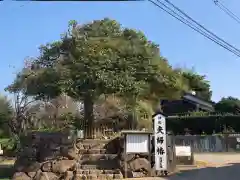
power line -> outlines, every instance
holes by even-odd
[[[213,0],[214,4],[217,6],[227,14],[234,20],[238,23],[240,24],[240,18],[229,9],[222,3],[218,0]]]
[[[166,2],[170,4],[170,5],[176,9],[185,16],[199,26],[209,33],[222,42],[227,44],[229,46],[237,51],[239,51],[240,53],[240,50],[237,48],[233,46],[227,42],[223,39],[219,37],[215,34],[207,29],[202,25],[198,22],[196,21],[188,15],[182,10],[177,7],[168,0],[165,0]]]
[[[194,20],[184,12],[180,9],[171,3],[170,1],[166,0],[165,1],[168,5],[167,5],[159,0],[157,0],[157,2],[152,1],[154,0],[149,0],[150,2],[165,12],[181,22],[202,35],[212,41],[229,51],[236,55],[236,56],[240,57],[240,50],[223,40],[200,24]],[[169,5],[171,6],[174,8],[170,8]],[[178,12],[175,11],[177,10]]]
[[[210,31],[206,30],[208,31],[208,33],[205,32],[206,28],[203,31],[202,27],[204,27],[195,21],[189,16],[181,10],[175,6],[173,6],[173,4],[166,0],[165,1],[176,9],[183,15],[182,17],[181,15],[172,9],[170,8],[162,2],[158,0],[157,0],[162,6],[159,7],[159,4],[156,3],[151,0],[152,4],[153,3],[166,12],[175,18],[179,20],[186,25],[192,29],[196,31],[217,44],[231,52],[240,57],[240,51],[236,48],[234,48],[234,47],[225,41],[221,39],[214,34],[215,36],[216,37],[212,37],[212,36],[208,34]],[[188,19],[186,19],[183,17],[184,16]],[[200,25],[201,28],[197,27]],[[191,23],[194,22],[195,24]],[[209,33],[212,34],[213,36],[213,33]],[[229,46],[229,44],[230,45],[230,49]],[[164,5],[164,9],[163,7]],[[190,18],[190,22],[189,20]],[[220,39],[220,43],[219,41]],[[234,49],[231,49],[232,48]]]

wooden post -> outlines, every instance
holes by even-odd
[[[127,150],[126,152],[127,148],[127,134],[124,134],[124,178],[127,178]]]
[[[148,171],[149,176],[151,176],[152,172],[151,174],[151,136],[152,132],[134,131],[122,131],[122,133],[124,137],[124,150],[123,154],[124,158],[124,178],[128,178],[128,168],[127,155],[130,154],[147,153],[148,153],[148,158],[147,158],[150,164]],[[130,149],[130,150],[127,150],[127,142],[128,136],[135,138],[140,136],[140,137],[144,136],[145,142],[147,139],[148,143],[147,141],[148,144],[144,145],[144,147],[135,148],[135,149],[131,149],[132,148],[133,148],[132,145]],[[136,142],[137,145],[140,142]]]
[[[150,178],[151,174],[151,168],[152,170],[151,165],[151,154],[152,156],[151,151],[151,134],[149,134],[148,137],[148,149],[149,155],[148,156],[148,160],[150,164],[150,168],[148,173]]]

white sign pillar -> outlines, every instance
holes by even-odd
[[[166,140],[167,136],[166,129],[166,119],[161,113],[157,114],[153,117],[154,119],[154,130],[155,148],[155,169],[161,171],[166,171],[167,169],[167,144]]]

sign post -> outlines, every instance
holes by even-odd
[[[167,140],[166,125],[166,121],[165,116],[163,116],[163,115],[159,113],[153,116],[154,126],[154,131],[155,149],[155,169],[158,171],[167,171]]]
[[[139,131],[131,131],[125,130],[127,131],[122,131],[122,133],[124,136],[124,145],[125,143],[124,152],[124,169],[125,173],[124,174],[124,178],[127,178],[127,155],[130,154],[134,154],[141,153],[148,154],[148,159],[150,163],[151,161],[151,132]],[[148,174],[149,172],[149,177],[151,173],[150,171],[151,167],[148,168],[150,168]]]

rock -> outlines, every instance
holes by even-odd
[[[23,149],[20,155],[22,157],[28,158],[32,158],[36,157],[37,153],[37,152],[36,148],[30,147],[27,147],[23,148]]]
[[[33,179],[34,180],[39,180],[42,175],[42,171],[40,170],[39,169],[36,173],[36,174]]]
[[[106,174],[106,179],[113,179],[113,176],[115,175],[111,174]]]
[[[66,171],[64,178],[64,180],[72,180],[74,175],[72,171]]]
[[[135,159],[135,154],[127,154],[126,159],[127,162],[131,161],[131,160]],[[125,157],[124,153],[122,153],[118,155],[119,160],[124,161]]]
[[[41,166],[41,164],[35,161],[34,163],[33,161],[26,158],[20,158],[15,162],[14,167],[15,171],[20,172],[35,172],[39,170]]]
[[[37,158],[39,162],[40,160],[40,162],[49,161],[55,159],[60,156],[60,151],[54,151],[50,149],[47,147],[41,147],[39,150],[39,154]]]
[[[126,172],[127,177],[125,178],[134,178],[134,174],[133,171],[127,170],[127,174]],[[125,176],[125,172],[123,172],[124,174]]]
[[[32,162],[32,164],[31,162],[25,170],[25,172],[36,172],[41,168],[41,164],[37,162]]]
[[[73,168],[76,163],[76,161],[74,160],[61,160],[59,161],[54,161],[52,164],[52,171],[56,173],[63,173],[72,168]]]
[[[31,179],[26,173],[22,172],[18,172],[14,173],[14,174],[12,178],[12,180],[31,180]]]
[[[35,180],[59,180],[58,176],[55,174],[51,172],[42,172],[39,177],[40,178]]]
[[[107,179],[105,174],[100,174],[99,176],[98,174],[98,178],[99,180],[103,180]]]
[[[89,174],[88,176],[87,174],[87,179],[96,180],[98,180],[98,178],[96,174]]]
[[[75,174],[73,178],[73,180],[87,180],[87,176],[82,174]]]
[[[37,172],[28,172],[26,173],[30,178],[34,178],[36,176]]]
[[[123,147],[125,146],[122,145],[121,138],[117,137],[117,138],[111,140],[106,144],[105,144],[104,148],[106,149],[107,153],[112,154],[117,154],[121,152]]]
[[[48,172],[52,171],[52,163],[50,162],[45,162],[44,164],[43,162],[42,168],[41,168],[43,172]]]
[[[150,163],[147,159],[143,158],[139,158],[134,160],[130,162],[129,161],[129,166],[132,172],[133,171],[137,171],[142,170],[140,169],[147,171],[145,172],[150,172],[151,168],[151,164]]]
[[[84,144],[83,147],[83,149],[90,149],[90,145],[86,144]]]
[[[76,160],[79,158],[77,149],[75,147],[71,148],[65,147],[61,147],[60,151],[62,156],[64,156],[71,160],[77,159]]]
[[[81,143],[80,141],[76,143],[76,147],[79,149],[83,149],[83,146],[82,141]]]
[[[121,174],[114,174],[113,178],[116,179],[123,179],[123,175]]]

